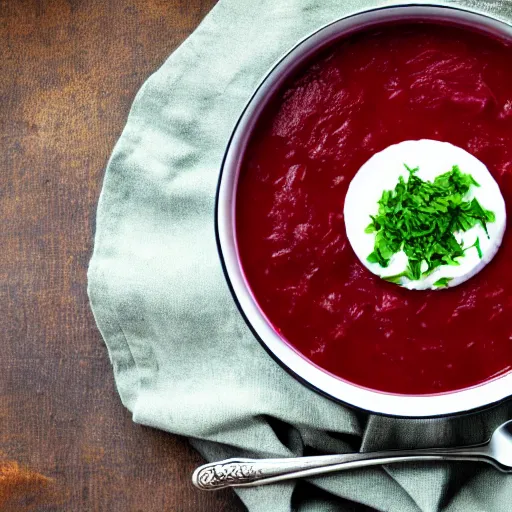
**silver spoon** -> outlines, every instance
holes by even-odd
[[[512,472],[512,420],[504,423],[497,428],[488,442],[482,444],[455,448],[441,448],[406,450],[395,450],[375,452],[274,459],[259,459],[237,458],[206,464],[196,469],[192,476],[192,483],[201,490],[214,490],[230,487],[246,487],[270,484],[289,479],[308,477],[337,471],[391,463],[415,461],[478,461],[490,463],[499,470],[505,472]]]

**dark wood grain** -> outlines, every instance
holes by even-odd
[[[108,357],[89,308],[86,290],[86,272],[92,249],[95,211],[106,161],[122,129],[134,95],[148,75],[152,73],[205,16],[216,0],[0,0],[0,194],[1,232],[0,283],[0,331],[2,335],[0,362],[0,477],[3,461],[12,460],[54,480],[59,497],[52,491],[44,504],[33,497],[47,481],[36,475],[31,485],[25,484],[26,493],[8,495],[5,481],[0,478],[1,511],[174,511],[239,511],[244,509],[233,493],[201,493],[190,486],[190,472],[202,461],[183,439],[134,424],[118,398]]]

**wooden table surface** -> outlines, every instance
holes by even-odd
[[[200,493],[190,485],[190,473],[202,460],[183,439],[134,424],[118,398],[107,353],[90,311],[86,290],[86,272],[92,249],[96,206],[106,162],[124,125],[131,102],[142,83],[193,30],[212,7],[216,0],[0,0],[0,151],[1,242],[0,275],[1,332],[0,409],[0,511],[5,512],[47,511],[160,512],[240,511],[245,509],[232,492]]]

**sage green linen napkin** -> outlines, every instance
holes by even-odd
[[[499,423],[512,416],[512,406],[506,404],[481,414],[461,418],[418,421],[371,416],[340,406],[308,390],[283,371],[262,349],[240,317],[225,283],[215,245],[213,223],[214,196],[222,156],[232,129],[248,98],[272,64],[300,39],[326,23],[357,10],[390,3],[367,0],[221,0],[196,31],[143,86],[135,100],[125,129],[109,161],[98,209],[95,247],[89,270],[89,294],[95,317],[108,348],[120,396],[135,422],[190,437],[192,444],[209,460],[238,456],[264,457],[462,444],[483,441]],[[488,467],[466,464],[430,463],[358,470],[304,481],[236,491],[251,512],[304,512],[369,510],[364,505],[383,511],[411,512],[452,511],[512,511],[512,479]],[[466,2],[461,4],[506,18],[512,11],[511,2]]]

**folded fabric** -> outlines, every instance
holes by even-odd
[[[95,317],[108,348],[122,402],[132,413],[135,422],[189,437],[193,445],[209,460],[238,456],[265,457],[451,445],[483,441],[499,423],[511,417],[512,405],[506,404],[480,414],[451,419],[411,420],[371,416],[337,404],[310,391],[287,374],[265,353],[238,313],[224,279],[216,249],[213,225],[214,197],[222,156],[234,125],[250,95],[272,64],[299,40],[330,21],[362,9],[392,3],[367,0],[221,0],[200,26],[144,85],[135,100],[125,128],[109,162],[98,209],[95,247],[89,270],[89,295]],[[473,464],[419,463],[346,472],[302,481],[236,491],[251,512],[320,511],[376,510],[404,512],[461,511],[508,511],[512,502],[512,481],[492,468]],[[505,19],[512,14],[512,2],[466,1],[459,4],[488,11]]]

